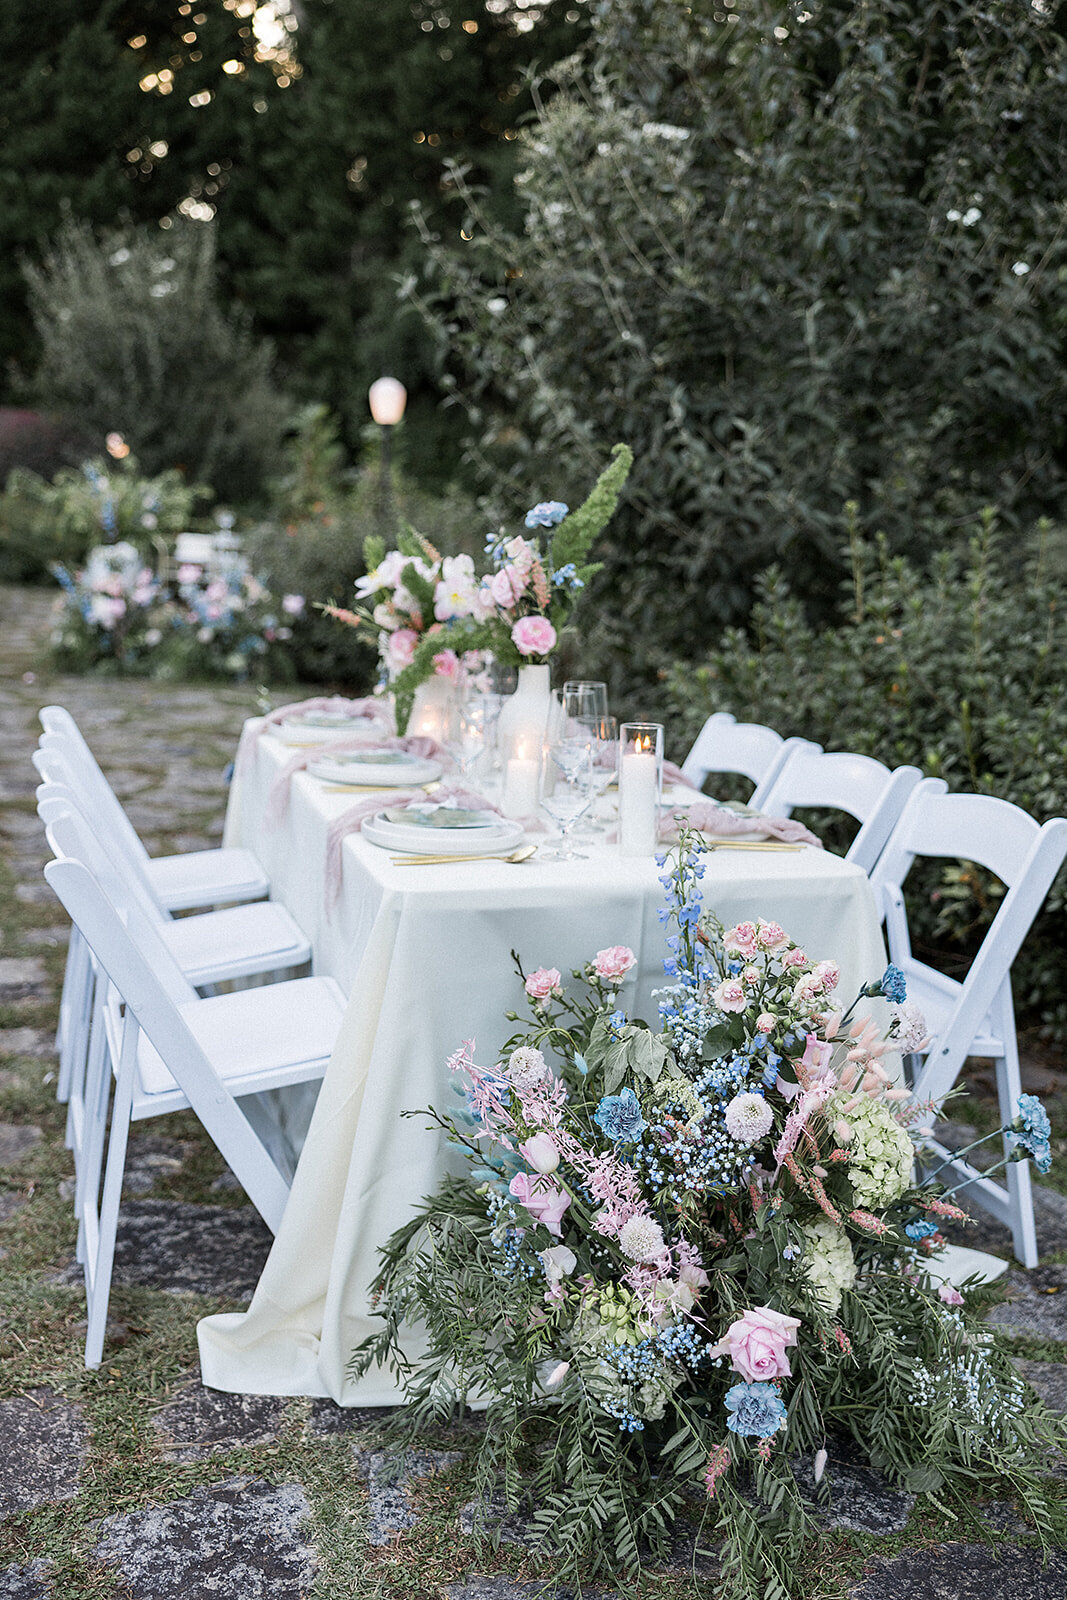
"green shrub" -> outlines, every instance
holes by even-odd
[[[151,474],[179,466],[190,480],[209,481],[224,499],[240,502],[258,499],[274,462],[287,407],[272,385],[270,347],[253,338],[244,320],[221,309],[217,296],[214,234],[210,224],[180,224],[168,231],[126,229],[97,238],[89,226],[71,222],[59,235],[42,266],[26,266],[31,306],[42,351],[34,383],[41,399],[99,438],[113,431],[122,434]]]
[[[685,749],[708,713],[718,709],[816,740],[829,750],[854,750],[891,764],[912,763],[956,789],[988,793],[1015,802],[1038,820],[1067,813],[1067,705],[1062,692],[1067,663],[1067,533],[1042,523],[1028,538],[998,534],[993,513],[986,513],[971,538],[937,554],[927,572],[888,552],[885,540],[863,541],[853,524],[849,543],[852,572],[846,616],[835,626],[813,626],[776,568],[764,576],[748,630],[727,629],[703,664],[676,663],[668,684],[675,755]],[[966,863],[918,879],[923,891],[912,910],[916,936],[954,966],[965,964],[997,908],[999,885]],[[1014,983],[1019,1017],[1049,1029],[1067,1024],[1067,874],[1062,872],[1015,968]]]
[[[79,468],[62,468],[50,483],[27,469],[14,468],[0,497],[0,578],[15,582],[43,577],[55,564],[79,565],[92,547],[118,540],[131,542],[154,563],[153,539],[169,539],[192,526],[197,500],[207,498],[208,490],[189,485],[177,470],[167,470],[155,477],[145,477],[133,455],[121,460],[88,460]]]
[[[352,604],[354,581],[366,571],[362,541],[374,533],[394,541],[402,521],[413,524],[424,536],[450,554],[479,548],[482,519],[474,502],[456,489],[439,498],[416,488],[394,471],[389,497],[383,502],[377,430],[368,428],[360,473],[346,472],[335,418],[323,407],[309,407],[302,415],[295,433],[286,446],[283,471],[274,484],[272,514],[244,540],[252,565],[276,593],[299,593],[308,599],[304,616],[294,623],[290,648],[294,671],[301,680],[368,692],[377,678],[378,658],[372,642],[314,609],[316,603]]]
[[[516,191],[522,225],[504,228],[456,173],[463,208],[447,232],[425,227],[424,278],[408,289],[435,324],[468,419],[469,457],[536,497],[587,476],[614,439],[626,440],[636,456],[625,504],[598,554],[607,563],[591,594],[611,623],[588,638],[586,668],[621,691],[648,685],[671,656],[698,650],[709,629],[746,616],[756,575],[771,561],[787,562],[796,592],[827,605],[840,579],[836,528],[840,505],[856,499],[862,524],[908,552],[992,502],[1018,528],[1063,506],[1065,464],[1063,151],[1067,140],[1067,52],[1062,9],[1012,0],[912,0],[664,4],[664,0],[603,0],[592,8],[590,50],[552,70],[561,88],[523,133]]]

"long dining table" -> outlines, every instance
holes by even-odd
[[[625,858],[605,838],[583,843],[587,860],[467,861],[422,867],[394,863],[390,853],[351,831],[340,846],[340,894],[328,892],[326,834],[359,799],[301,771],[289,778],[285,812],[277,806],[278,782],[293,750],[254,720],[245,729],[227,813],[224,843],[252,848],[268,873],[274,897],[288,908],[311,940],[315,972],[335,977],[349,999],[343,1023],[306,1129],[284,1217],[247,1311],[206,1317],[198,1327],[203,1382],[226,1391],[328,1397],[345,1406],[395,1404],[400,1395],[389,1373],[375,1369],[356,1382],[346,1370],[354,1348],[381,1327],[372,1307],[380,1246],[434,1189],[456,1155],[426,1119],[402,1114],[448,1101],[447,1058],[466,1040],[475,1039],[478,1059],[489,1064],[512,1029],[504,1014],[524,1007],[511,953],[518,951],[527,967],[580,968],[605,945],[628,945],[638,959],[619,997],[623,1010],[654,1022],[665,953],[660,870],[652,858]],[[759,916],[775,920],[816,959],[834,958],[842,968],[839,993],[851,999],[860,985],[879,976],[886,960],[874,897],[866,873],[828,851],[809,848],[774,851],[725,849],[708,852],[703,883],[704,904],[727,924]]]

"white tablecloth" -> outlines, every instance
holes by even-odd
[[[477,1058],[487,1064],[512,1030],[502,1013],[524,1008],[509,952],[517,949],[527,966],[581,967],[599,948],[621,943],[634,949],[639,965],[620,997],[627,1012],[656,1020],[650,990],[663,982],[664,929],[657,918],[663,895],[654,861],[621,858],[613,847],[593,845],[590,860],[512,864],[486,862],[434,867],[392,867],[389,855],[353,833],[343,843],[343,895],[332,913],[327,909],[324,880],[326,827],[361,797],[334,791],[302,773],[293,780],[287,817],[274,830],[262,821],[269,787],[291,751],[266,735],[231,791],[224,843],[253,848],[270,876],[273,896],[289,908],[312,942],[316,971],[335,977],[350,998],[344,1023],[311,1120],[283,1221],[248,1312],[205,1318],[198,1327],[203,1382],[233,1392],[329,1396],[344,1405],[392,1404],[398,1392],[383,1372],[353,1383],[344,1370],[354,1347],[381,1325],[369,1313],[378,1247],[434,1187],[445,1168],[447,1147],[419,1118],[403,1119],[401,1112],[447,1102],[447,1058],[465,1038],[477,1039]],[[772,917],[816,959],[834,957],[842,967],[840,993],[850,1000],[860,984],[880,975],[886,960],[872,893],[865,873],[825,851],[809,850],[775,853],[721,851],[709,854],[703,886],[705,904],[729,925],[744,917]]]

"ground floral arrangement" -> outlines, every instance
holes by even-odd
[[[74,671],[101,669],[165,678],[206,677],[243,681],[252,676],[282,681],[291,676],[285,649],[294,622],[306,609],[302,595],[275,596],[238,560],[216,571],[191,562],[179,567],[172,580],[160,580],[133,543],[122,541],[92,549],[84,568],[73,572],[58,564],[52,569],[63,591],[56,603],[51,638],[52,653],[59,667]]]
[[[989,1296],[975,1282],[958,1289],[936,1278],[941,1220],[965,1216],[936,1175],[917,1185],[913,1165],[933,1111],[894,1083],[882,1059],[922,1048],[926,1027],[893,966],[845,1011],[836,1006],[837,965],[811,959],[773,922],[755,920],[724,930],[701,905],[701,843],[688,833],[664,866],[670,985],[659,992],[660,1031],[625,1015],[618,996],[635,956],[623,946],[600,950],[569,987],[555,967],[521,974],[533,1017],[487,1069],[467,1043],[451,1060],[456,1105],[428,1113],[467,1161],[385,1247],[377,1303],[384,1329],[355,1352],[353,1371],[391,1365],[410,1400],[391,1426],[406,1439],[468,1402],[487,1407],[478,1486],[487,1503],[503,1484],[510,1505],[529,1502],[537,1548],[559,1578],[631,1577],[668,1548],[676,1519],[700,1518],[699,1542],[721,1548],[721,1593],[739,1600],[788,1600],[795,1561],[818,1534],[818,1507],[797,1481],[801,1457],[812,1463],[816,1497],[828,1493],[827,1444],[850,1433],[879,1472],[912,1491],[963,1499],[988,1488],[1014,1493],[1048,1542],[1053,1518],[1042,1484],[1052,1452],[1067,1444],[1064,1427],[1036,1400],[980,1318]],[[1039,1100],[1024,1095],[1005,1139],[1005,1160],[1049,1161],[1049,1123]],[[856,1008],[874,996],[891,1003],[885,1031]],[[405,1327],[421,1327],[425,1354],[409,1360],[400,1343]]]
[[[632,464],[632,451],[618,443],[584,504],[572,512],[564,501],[541,501],[527,512],[524,523],[530,537],[492,533],[486,543],[487,572],[478,573],[472,555],[444,556],[413,529],[406,530],[397,548],[387,552],[381,539],[367,537],[363,547],[369,571],[356,584],[357,608],[322,607],[334,619],[375,634],[381,663],[380,690],[394,693],[398,731],[406,729],[416,687],[434,675],[455,680],[465,666],[479,668],[487,655],[505,666],[544,664],[551,656],[584,588],[601,566],[588,560],[591,546],[614,512]]]

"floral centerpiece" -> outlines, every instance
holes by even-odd
[[[559,501],[540,502],[525,515],[526,536],[491,536],[485,546],[489,570],[479,575],[471,555],[444,556],[412,529],[404,531],[397,548],[387,552],[380,538],[366,539],[367,574],[356,582],[356,608],[322,607],[340,622],[376,631],[382,668],[381,687],[393,690],[398,731],[406,729],[416,687],[435,674],[454,679],[464,656],[487,651],[503,664],[517,666],[543,664],[549,659],[585,585],[601,566],[588,560],[592,544],[613,513],[632,464],[632,451],[618,443],[590,495],[575,512]]]
[[[533,1507],[531,1538],[559,1577],[622,1576],[669,1548],[675,1519],[698,1516],[705,1545],[722,1545],[722,1593],[747,1600],[789,1600],[798,1558],[818,1535],[817,1488],[839,1436],[851,1434],[878,1470],[911,1490],[964,1499],[982,1487],[1009,1487],[1047,1539],[1050,1519],[1040,1479],[1048,1451],[1067,1442],[1063,1427],[1040,1406],[980,1318],[984,1291],[974,1282],[957,1289],[935,1274],[942,1220],[965,1217],[938,1179],[918,1183],[913,1166],[932,1112],[893,1081],[886,1057],[922,1048],[924,1025],[892,966],[846,1010],[837,1003],[838,966],[809,958],[776,923],[756,918],[725,930],[702,908],[700,843],[687,833],[664,874],[671,946],[657,1032],[625,1014],[619,994],[635,959],[625,946],[601,949],[568,987],[556,967],[521,974],[532,1017],[485,1067],[467,1043],[452,1058],[456,1104],[429,1113],[466,1161],[385,1248],[377,1297],[384,1330],[355,1353],[353,1370],[391,1362],[411,1402],[391,1425],[403,1437],[470,1400],[489,1406],[479,1456],[479,1493],[488,1501],[503,1482],[512,1506],[524,1495]],[[1046,1160],[1048,1127],[1039,1104],[1024,1096],[1004,1158]],[[887,1031],[855,1007],[874,995],[891,1003]],[[421,1355],[406,1357],[398,1334],[406,1322],[422,1324]]]

